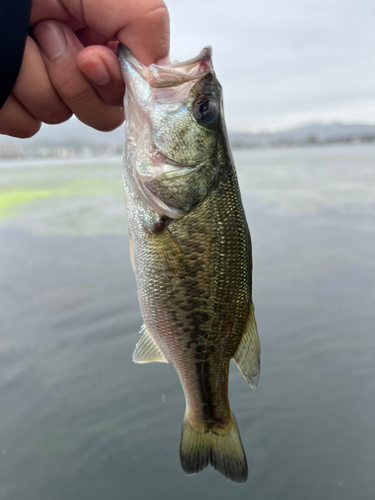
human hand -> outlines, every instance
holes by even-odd
[[[34,28],[34,38],[28,36],[21,68],[18,78],[11,94],[0,111],[0,133],[22,138],[30,137],[38,131],[42,123],[55,124],[64,122],[74,114],[85,124],[102,131],[111,131],[123,122],[122,100],[124,92],[124,84],[115,50],[119,41],[128,47],[139,60],[147,65],[157,62],[167,62],[169,50],[169,15],[163,0],[33,0],[29,25]]]

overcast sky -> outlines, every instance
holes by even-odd
[[[224,88],[225,110],[228,128],[233,131],[246,131],[281,130],[313,122],[375,123],[375,0],[166,0],[171,15],[171,59],[185,60],[197,55],[202,47],[209,44],[213,46],[213,62],[218,77]]]

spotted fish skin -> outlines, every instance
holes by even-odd
[[[221,87],[213,71],[210,49],[205,48],[198,57],[185,63],[175,63],[168,67],[154,66],[145,69],[124,46],[119,51],[127,91],[125,96],[126,132],[124,183],[126,204],[139,301],[144,322],[144,332],[133,356],[135,362],[163,361],[174,365],[186,397],[186,410],[182,433],[180,456],[183,469],[189,474],[198,472],[209,464],[233,481],[242,482],[247,479],[247,463],[236,423],[228,403],[228,371],[230,358],[234,359],[241,372],[252,387],[256,385],[259,374],[260,349],[251,297],[252,277],[251,243],[224,121]]]

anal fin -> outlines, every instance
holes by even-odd
[[[254,313],[254,306],[251,302],[243,335],[236,352],[233,358],[238,368],[243,376],[251,387],[254,388],[257,384],[259,378],[260,368],[260,345]]]
[[[135,363],[163,362],[168,363],[168,362],[157,344],[153,338],[144,325],[143,325],[141,329],[142,336],[136,345],[134,353],[132,358]]]

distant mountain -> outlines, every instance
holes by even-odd
[[[245,145],[279,144],[288,143],[301,143],[324,142],[338,142],[351,139],[352,140],[367,138],[371,138],[375,139],[375,125],[368,125],[356,124],[348,125],[336,123],[327,125],[319,124],[313,124],[285,131],[272,133],[259,133],[255,134],[245,133],[230,133],[232,144]]]
[[[364,125],[358,124],[346,125],[337,123],[328,125],[318,124],[313,124],[285,131],[272,133],[268,132],[254,134],[230,132],[231,143],[236,147],[252,147],[272,145],[296,145],[306,143],[316,143],[345,142],[359,140],[368,140],[375,141],[375,125]],[[23,151],[27,153],[42,147],[49,148],[67,147],[76,150],[85,146],[95,148],[116,146],[117,149],[122,148],[124,141],[124,125],[113,131],[108,133],[99,132],[85,125],[75,118],[59,125],[43,125],[38,134],[31,138],[23,140],[0,135],[0,145],[19,144]]]
[[[59,125],[49,125],[43,124],[40,131],[34,136],[28,139],[22,139],[12,138],[8,136],[0,135],[0,143],[22,142],[25,147],[29,145],[46,146],[65,146],[86,145],[96,145],[101,144],[105,145],[112,144],[116,145],[124,142],[125,126],[123,125],[111,132],[100,132],[84,124],[77,119],[71,119]]]

